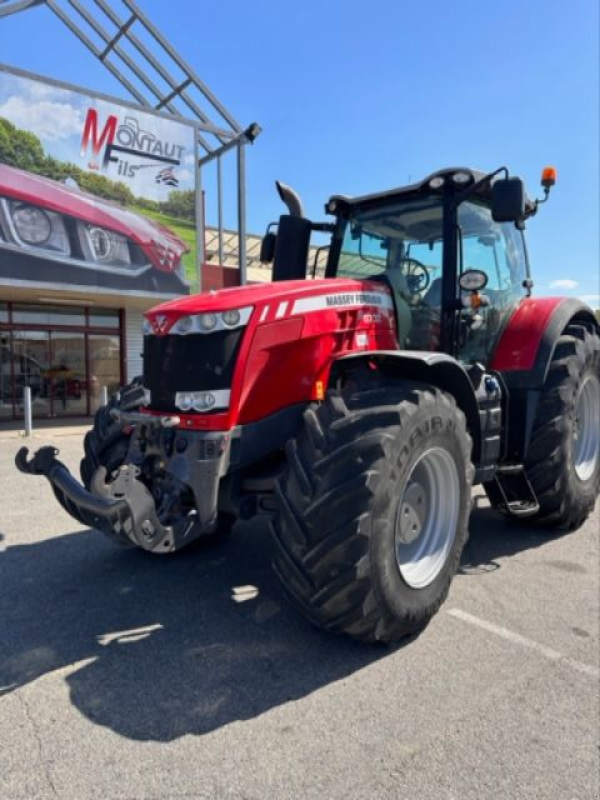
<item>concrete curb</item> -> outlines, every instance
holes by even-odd
[[[67,436],[77,436],[82,437],[91,427],[91,425],[79,426],[51,427],[35,429],[30,437],[25,436],[24,430],[0,430],[0,441],[15,439],[22,439],[24,443],[29,442],[35,442]]]

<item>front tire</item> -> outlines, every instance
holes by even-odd
[[[600,337],[583,326],[572,323],[558,341],[540,399],[525,465],[525,471],[537,496],[540,507],[539,512],[527,521],[570,530],[578,528],[592,512],[600,487]]]
[[[276,489],[279,507],[273,523],[275,546],[274,567],[291,602],[316,626],[368,642],[394,642],[423,630],[445,599],[466,541],[473,470],[470,459],[471,445],[464,418],[451,396],[432,387],[408,382],[379,385],[349,385],[340,392],[331,392],[324,403],[307,410],[302,434],[287,445],[287,468]]]
[[[90,490],[93,475],[100,466],[105,467],[109,476],[125,462],[128,453],[131,430],[112,418],[111,413],[114,409],[126,411],[138,411],[144,396],[144,390],[141,377],[135,377],[132,382],[120,390],[118,394],[112,396],[107,404],[99,408],[95,415],[92,429],[86,433],[84,440],[84,457],[80,463],[80,474],[86,489]]]

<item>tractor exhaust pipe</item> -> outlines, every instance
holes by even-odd
[[[281,182],[276,180],[275,182],[278,193],[282,201],[287,206],[290,217],[304,218],[304,212],[302,202],[298,194],[292,188]]]

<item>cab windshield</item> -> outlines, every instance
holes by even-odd
[[[442,262],[443,208],[439,198],[429,200],[398,204],[359,213],[349,219],[346,225],[337,271],[337,276],[362,278],[383,274],[396,273],[406,279],[406,289],[410,294],[421,293],[435,280],[441,277]]]
[[[347,220],[337,268],[337,276],[360,278],[385,277],[394,291],[396,311],[398,340],[402,348],[426,350],[438,350],[440,345],[441,287],[443,244],[443,207],[440,197],[401,203],[357,213]]]
[[[438,350],[440,346],[442,300],[443,224],[444,209],[441,197],[433,196],[393,204],[353,213],[346,222],[336,273],[339,277],[369,278],[385,277],[394,291],[398,322],[398,336],[401,347],[419,350]],[[526,263],[522,234],[513,223],[495,223],[488,207],[477,199],[470,199],[462,202],[457,211],[458,250],[456,254],[457,274],[472,269],[483,270],[489,281],[484,291],[489,301],[476,320],[470,312],[461,312],[459,357],[468,362],[486,358],[506,317],[525,293]],[[459,299],[461,295],[457,280],[455,299]]]

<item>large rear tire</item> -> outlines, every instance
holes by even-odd
[[[273,522],[275,549],[274,567],[291,602],[316,626],[368,642],[393,642],[420,632],[437,612],[446,597],[466,541],[473,470],[470,459],[471,445],[464,418],[451,396],[432,387],[409,382],[378,385],[349,385],[340,392],[330,391],[325,402],[307,409],[304,427],[298,438],[287,444],[287,468],[276,489],[279,508]]]
[[[600,337],[583,326],[572,324],[559,339],[550,366],[535,418],[525,470],[537,496],[540,507],[539,512],[527,520],[549,526],[571,530],[578,528],[592,512],[600,487]]]

